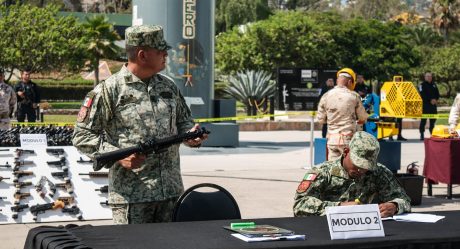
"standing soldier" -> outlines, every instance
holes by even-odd
[[[95,89],[88,93],[79,112],[73,136],[73,145],[82,152],[92,158],[98,154],[132,146],[150,137],[163,138],[192,131],[200,127],[194,125],[190,110],[175,83],[168,77],[158,72],[165,69],[169,46],[163,37],[163,30],[161,26],[145,25],[129,27],[125,32],[128,63],[115,74],[95,87]],[[143,154],[133,154],[119,161],[105,164],[98,164],[95,160],[94,169],[109,168],[109,204],[112,209],[114,224],[127,224],[165,222],[171,221],[173,208],[177,199],[184,192],[180,169],[179,144],[174,144],[161,153]],[[206,137],[184,141],[189,147],[199,147]]]
[[[0,130],[6,130],[10,128],[10,119],[15,109],[16,103],[16,95],[13,88],[9,85],[4,82],[4,73],[3,69],[0,68]]]
[[[357,93],[353,91],[355,84],[356,76],[353,70],[349,68],[343,68],[337,72],[337,84],[334,88],[323,95],[318,106],[318,112],[316,118],[316,120],[322,124],[327,123],[328,127],[327,141],[328,153],[328,161],[339,159],[343,152],[344,148],[346,148],[357,129],[357,121],[361,124],[365,122],[368,116],[361,102],[361,98]]]
[[[36,122],[36,109],[40,101],[40,93],[39,88],[36,84],[32,82],[30,77],[31,73],[31,70],[27,69],[21,72],[21,81],[15,85],[15,91],[17,94],[18,107],[17,112],[17,118],[18,122],[24,122],[26,117],[28,122]]]
[[[422,98],[423,104],[423,114],[437,114],[437,102],[439,98],[439,92],[437,86],[435,82],[433,82],[433,78],[432,73],[426,73],[424,77],[425,81],[420,84],[419,88],[420,94]],[[420,132],[420,140],[424,140],[425,124],[426,126],[427,118],[421,119],[419,128]],[[431,134],[435,125],[436,119],[429,119],[430,123],[429,126],[429,130],[430,134]]]

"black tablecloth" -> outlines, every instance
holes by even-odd
[[[230,220],[224,221],[186,222],[148,224],[136,225],[100,226],[94,227],[89,225],[66,229],[72,234],[83,244],[90,248],[101,249],[122,249],[159,248],[163,249],[224,248],[338,248],[343,249],[350,248],[370,248],[445,249],[460,248],[460,211],[452,211],[448,212],[439,212],[435,214],[446,215],[446,218],[436,223],[422,223],[387,221],[383,222],[386,237],[376,238],[341,240],[330,240],[326,217],[285,218],[259,219],[250,220],[260,224],[268,224],[292,230],[297,234],[306,234],[306,241],[283,241],[247,243],[231,236],[231,232],[222,228],[230,224]],[[25,248],[38,248],[31,235],[44,228],[38,227],[30,230]]]

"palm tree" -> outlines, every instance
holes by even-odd
[[[445,42],[447,42],[449,37],[449,33],[453,30],[459,27],[459,18],[460,2],[457,0],[433,0],[430,10],[432,23],[436,29],[438,29],[443,37]]]
[[[119,47],[115,45],[115,41],[121,39],[117,32],[113,29],[113,24],[109,23],[107,17],[104,15],[96,15],[92,17],[86,17],[86,22],[82,25],[86,31],[86,36],[88,45],[87,47],[87,51],[90,62],[90,69],[95,71],[95,78],[94,87],[99,83],[99,63],[100,59],[105,58],[115,58],[119,53]]]
[[[257,71],[250,70],[243,72],[238,72],[236,76],[229,76],[229,84],[225,92],[226,92],[237,100],[243,103],[246,107],[248,115],[256,115],[258,107],[263,103],[267,101],[267,98],[272,97],[275,92],[275,83],[270,80],[271,74],[267,72],[263,71]]]

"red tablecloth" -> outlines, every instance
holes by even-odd
[[[424,140],[425,150],[425,158],[423,174],[429,181],[445,183],[446,184],[460,184],[460,139],[444,139],[430,138]]]

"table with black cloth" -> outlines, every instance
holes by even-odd
[[[452,184],[460,184],[460,139],[452,139],[430,138],[424,140],[425,150],[425,157],[423,174],[426,178],[428,186],[428,195],[432,196],[432,184],[440,182],[448,185],[447,192],[447,198],[452,199]]]
[[[136,249],[147,248],[176,249],[245,248],[338,248],[342,249],[355,248],[436,249],[453,249],[460,248],[460,211],[448,211],[444,212],[433,212],[433,214],[443,215],[447,217],[435,223],[427,223],[383,221],[386,237],[342,240],[330,240],[326,216],[257,219],[251,220],[258,224],[268,224],[295,231],[296,234],[306,234],[306,241],[280,241],[247,243],[232,236],[230,231],[223,229],[223,226],[228,226],[232,220],[165,223],[129,225],[95,226],[86,225],[67,229],[66,233],[74,235],[76,244],[80,244],[80,247],[52,247],[48,246],[42,248],[83,248],[106,249]],[[38,227],[30,230],[24,248],[41,248],[38,241],[32,236],[40,233],[40,229],[44,230],[48,227]]]

